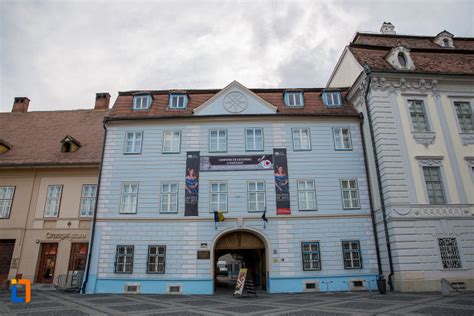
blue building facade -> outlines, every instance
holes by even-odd
[[[359,119],[354,108],[343,99],[344,92],[315,89],[286,90],[278,89],[248,89],[235,81],[221,90],[155,91],[121,92],[105,123],[107,130],[101,170],[98,202],[85,293],[158,293],[213,294],[221,285],[217,261],[229,254],[247,268],[257,288],[273,293],[313,291],[341,291],[375,289],[378,267]],[[221,212],[225,221],[215,222],[214,212]]]

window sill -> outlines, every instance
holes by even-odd
[[[312,151],[312,149],[293,149],[294,152],[307,152]]]
[[[179,154],[182,152],[162,152],[162,154],[168,155],[169,154]]]
[[[353,148],[335,148],[335,151],[353,151]]]
[[[343,210],[361,210],[361,207],[356,207],[354,208],[343,208]]]
[[[141,155],[141,152],[133,153],[135,152],[124,152],[123,155]]]
[[[302,210],[301,209],[297,211],[302,212],[315,212],[319,210],[315,209]]]
[[[461,139],[464,146],[471,145],[473,145],[474,143],[474,133],[472,132],[470,133],[460,133]]]

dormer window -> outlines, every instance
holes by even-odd
[[[410,50],[402,46],[398,46],[393,48],[392,48],[390,52],[386,55],[385,59],[391,66],[397,70],[414,70],[415,66],[412,59],[410,54]]]
[[[398,56],[398,61],[401,66],[405,67],[407,63],[406,57],[405,56],[403,52],[399,52],[397,58]]]
[[[441,31],[433,40],[433,42],[443,48],[455,48],[454,46],[453,37],[454,35],[447,31]]]
[[[323,92],[322,96],[325,106],[330,107],[337,107],[342,106],[342,99],[340,91],[325,91],[327,92]]]
[[[151,95],[137,95],[133,97],[133,110],[146,110],[150,108],[152,97],[151,99]]]
[[[77,151],[81,146],[79,142],[70,136],[66,136],[61,142],[61,153],[69,153]]]
[[[303,92],[285,92],[284,97],[285,103],[287,107],[303,107],[304,105],[304,97]]]
[[[5,141],[1,140],[0,141],[0,154],[1,154],[5,153],[11,149],[11,145]]]
[[[182,93],[172,93],[171,95],[170,93],[169,104],[169,109],[185,109],[187,108],[188,98],[186,94]]]

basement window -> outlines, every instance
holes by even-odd
[[[79,142],[72,137],[70,136],[66,136],[61,142],[61,153],[69,153],[76,152],[81,146]]]

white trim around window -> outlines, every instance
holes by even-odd
[[[97,191],[97,185],[93,184],[84,184],[82,187],[81,195],[80,212],[80,217],[89,217],[93,216],[95,208],[96,199]]]
[[[144,131],[126,131],[125,134],[124,154],[141,154],[142,150],[143,138]]]
[[[284,97],[285,105],[290,108],[300,108],[304,107],[304,96],[303,92],[299,91],[289,91],[284,93]]]
[[[227,152],[227,130],[225,129],[213,129],[209,130],[209,152]]]
[[[135,110],[146,110],[150,108],[151,102],[152,100],[151,95],[135,95],[137,96],[133,96],[133,105],[132,109]]]
[[[228,212],[228,186],[227,182],[223,181],[211,181],[209,184],[209,198],[210,212]]]
[[[180,153],[181,149],[181,131],[164,131],[163,134],[163,144],[162,153]]]
[[[344,127],[336,127],[338,128],[333,128],[333,132],[334,146],[335,150],[348,151],[352,150],[353,149],[352,145],[351,132],[350,128]]]
[[[263,128],[246,128],[245,131],[245,141],[246,151],[263,151],[264,149],[264,132]]]
[[[186,94],[182,93],[171,93],[169,97],[169,103],[168,108],[170,109],[181,110],[185,110],[187,107],[188,100],[188,96]]]
[[[179,182],[163,182],[161,185],[161,204],[160,213],[173,214],[178,213],[178,206],[179,186]]]
[[[62,193],[63,189],[63,185],[49,185],[47,189],[47,193],[43,217],[47,218],[48,217],[58,217],[60,208]]]
[[[0,186],[0,219],[6,219],[10,217],[11,210],[15,191],[15,186]]]
[[[139,189],[139,184],[134,182],[135,183],[123,183],[121,187],[120,210],[120,214],[136,214],[137,212],[138,201]]]
[[[299,211],[317,211],[316,191],[315,180],[298,180],[297,183],[298,197],[298,201]]]
[[[247,190],[248,212],[264,212],[266,209],[266,187],[264,181],[257,181],[251,180],[247,182]]]
[[[310,151],[311,149],[311,142],[310,129],[308,128],[292,128],[293,150],[296,151]]]
[[[343,209],[361,209],[360,202],[358,183],[357,179],[341,179],[340,182],[341,192],[343,205]]]

